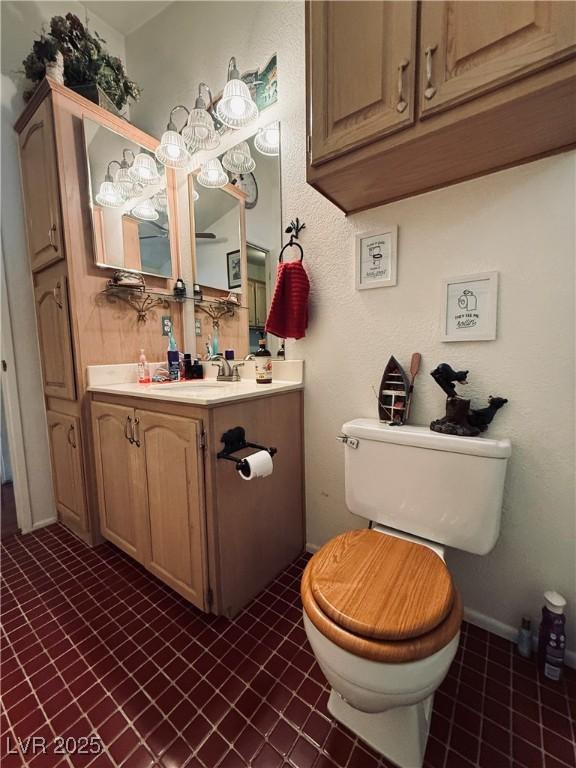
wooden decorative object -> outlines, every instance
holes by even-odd
[[[394,425],[401,425],[405,422],[410,389],[411,385],[403,369],[392,355],[387,364],[382,378],[378,395],[379,415],[379,420]]]

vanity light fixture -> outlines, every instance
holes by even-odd
[[[166,212],[168,208],[167,196],[165,191],[160,191],[154,196],[153,201],[154,206],[156,210],[162,212]]]
[[[255,168],[256,164],[250,153],[250,149],[248,143],[244,141],[233,147],[224,154],[222,161],[224,168],[234,174],[246,174],[252,172]]]
[[[161,180],[154,158],[149,154],[141,152],[137,154],[132,165],[129,169],[130,178],[134,181],[145,185],[152,184],[158,184]]]
[[[147,221],[154,221],[158,219],[159,215],[150,198],[146,198],[135,205],[135,206],[132,210],[132,214],[138,218]]]
[[[258,108],[251,96],[248,86],[240,78],[240,74],[237,68],[235,56],[229,61],[227,82],[221,98],[218,102],[216,109],[217,118],[226,126],[235,129],[247,126],[258,117]]]
[[[223,169],[220,161],[217,157],[206,161],[202,164],[200,172],[197,177],[198,183],[207,188],[220,188],[225,186],[229,182],[229,178]]]
[[[134,161],[135,157],[134,152],[130,149],[127,148],[123,150],[122,157],[122,161],[120,161],[120,167],[115,176],[115,185],[116,189],[122,196],[124,200],[126,200],[138,193],[137,185],[132,180],[129,173],[129,170]],[[128,153],[132,156],[129,162],[126,157]]]
[[[215,149],[220,143],[220,137],[215,128],[214,121],[208,110],[208,106],[212,101],[212,95],[208,86],[204,82],[200,83],[194,109],[190,111],[186,125],[182,131],[182,137],[187,146],[193,151]],[[202,90],[205,89],[209,99],[208,105],[202,97]]]
[[[262,128],[260,128],[254,141],[255,148],[262,154],[269,156],[278,156],[280,152],[280,126],[278,120]]]
[[[102,206],[112,208],[120,207],[124,202],[124,198],[121,193],[117,189],[110,171],[110,167],[114,164],[120,165],[120,161],[113,160],[108,163],[104,181],[101,183],[99,191],[95,198],[97,203]]]
[[[157,160],[165,166],[172,168],[183,168],[187,166],[190,161],[191,157],[184,140],[173,121],[173,114],[179,110],[184,110],[189,117],[190,111],[183,105],[177,105],[171,110],[169,120],[166,131],[162,135],[160,143],[155,151],[155,156]]]

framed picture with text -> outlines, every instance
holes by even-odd
[[[498,272],[489,272],[446,279],[443,283],[442,341],[448,342],[457,341],[487,341],[496,339],[497,321],[498,287]]]
[[[241,275],[241,257],[240,250],[235,250],[226,254],[227,262],[228,288],[232,289],[240,287],[242,282]]]
[[[355,236],[355,285],[357,290],[395,286],[397,282],[397,237],[398,229],[396,225],[387,227],[382,227],[377,231],[362,233]]]

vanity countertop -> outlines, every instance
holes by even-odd
[[[204,379],[169,383],[138,384],[135,380],[136,376],[136,366],[129,365],[109,366],[92,366],[88,368],[88,392],[112,394],[204,406],[208,406],[261,397],[268,395],[303,389],[303,361],[273,361],[273,382],[269,384],[257,384],[254,375],[254,362],[247,361],[242,371],[243,377],[240,382],[217,382],[214,369],[205,367],[207,375]]]

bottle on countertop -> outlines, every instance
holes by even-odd
[[[183,360],[183,376],[184,380],[189,380],[193,378],[192,373],[192,359],[190,353],[185,353]]]
[[[282,339],[280,345],[278,349],[277,356],[280,359],[285,359],[285,339]]]
[[[137,372],[138,383],[143,384],[147,384],[151,382],[150,371],[149,364],[148,364],[144,349],[141,349],[139,358],[138,367],[138,374]]]
[[[204,369],[199,359],[195,359],[191,369],[191,374],[192,372],[191,379],[204,379]]]
[[[539,632],[538,653],[539,666],[547,678],[557,681],[561,679],[566,645],[564,608],[566,604],[564,597],[555,591],[544,592],[545,604],[542,609],[542,619]]]
[[[272,383],[272,360],[270,351],[266,348],[266,339],[262,338],[259,341],[259,347],[255,355],[255,365],[256,383],[265,384]]]
[[[169,342],[168,346],[167,357],[169,376],[171,381],[180,381],[180,356],[173,333],[173,329],[171,325],[169,336]]]
[[[518,633],[517,646],[519,655],[525,658],[530,658],[532,654],[532,644],[531,621],[527,616],[522,618],[521,626]]]

